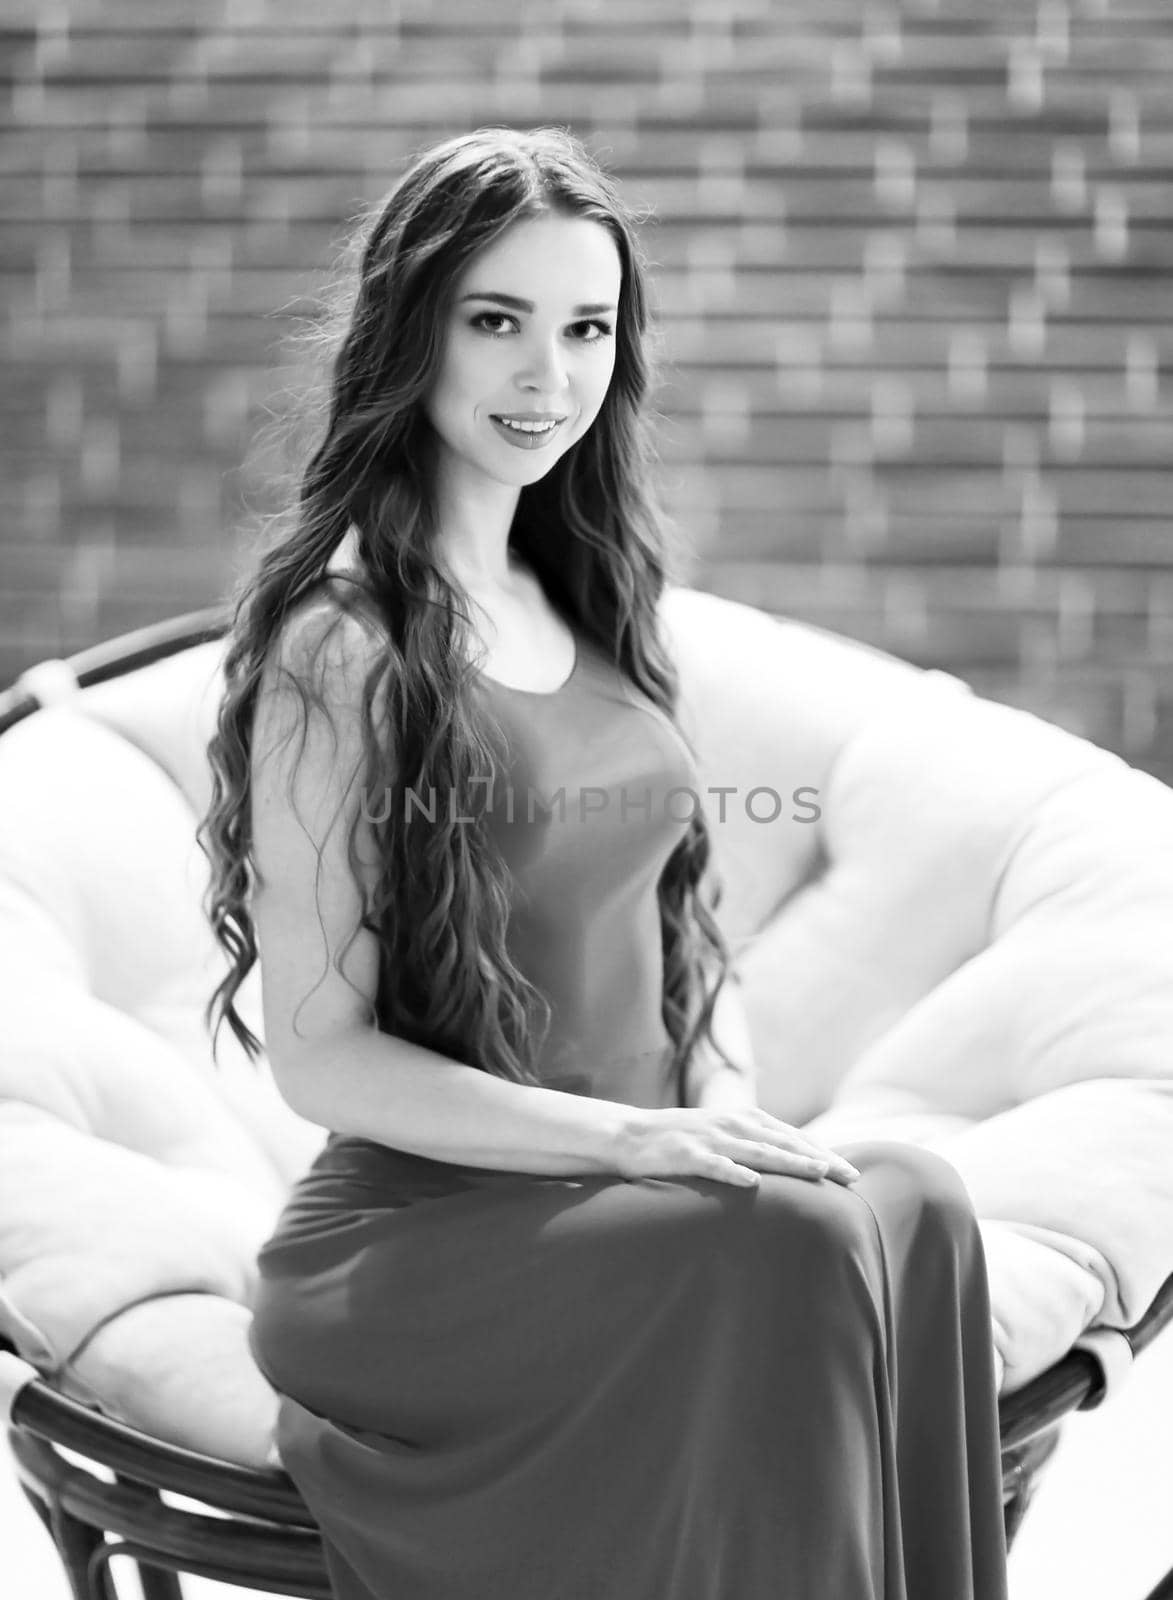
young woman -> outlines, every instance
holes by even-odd
[[[258,1050],[232,1002],[259,957],[266,1050],[281,1094],[330,1135],[261,1253],[252,1350],[280,1396],[279,1455],[319,1522],[338,1600],[1000,1600],[1006,1595],[998,1427],[985,1270],[977,1227],[960,1181],[942,1159],[898,1143],[853,1145],[856,1166],[756,1107],[746,1032],[717,924],[708,832],[691,749],[675,723],[677,678],[656,624],[667,559],[648,495],[646,278],[631,219],[607,178],[566,134],[487,129],[432,148],[397,183],[363,237],[355,301],[336,355],[325,434],[305,471],[292,521],[261,555],[237,600],[205,835],[214,870],[208,910],[232,964],[208,1009]]]

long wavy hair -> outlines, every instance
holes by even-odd
[[[522,489],[508,540],[563,615],[676,724],[678,678],[658,631],[657,606],[670,575],[651,486],[649,310],[645,262],[630,211],[586,150],[564,130],[487,128],[440,143],[419,157],[351,238],[358,265],[334,350],[325,429],[286,508],[268,519],[256,557],[234,590],[217,729],[209,745],[214,794],[198,836],[212,868],[204,908],[230,964],[203,1013],[215,1045],[224,1020],[254,1063],[263,1046],[235,1009],[236,994],[259,956],[249,901],[256,871],[252,856],[250,776],[252,723],[266,658],[288,617],[309,595],[378,634],[361,693],[362,792],[392,797],[379,821],[363,811],[377,843],[378,883],[363,890],[363,912],[334,969],[362,927],[377,935],[380,968],[371,1025],[507,1079],[537,1083],[536,1060],[550,1023],[550,1005],[512,961],[506,939],[511,877],[492,836],[477,776],[498,768],[473,689],[465,597],[447,578],[434,553],[433,434],[423,408],[443,355],[442,340],[457,279],[476,256],[516,222],[550,213],[590,219],[607,228],[619,252],[622,274],[613,378],[594,424],[539,481]],[[721,897],[704,814],[698,806],[658,880],[663,960],[663,1017],[679,1075],[703,1032],[719,1054],[710,1026],[715,996],[729,969],[729,951],[713,915]],[[403,799],[408,787],[418,794],[458,794],[472,816],[407,832]],[[347,533],[354,537],[359,570],[343,579],[326,569]],[[304,708],[325,706],[321,671],[297,686]],[[357,820],[347,835],[348,858],[355,867]]]

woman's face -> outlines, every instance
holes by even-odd
[[[440,440],[439,472],[450,483],[475,489],[486,481],[519,488],[543,478],[562,454],[587,432],[601,407],[615,364],[615,331],[621,285],[621,262],[616,244],[604,225],[581,218],[550,214],[517,223],[475,259],[455,284],[440,369],[424,409]]]

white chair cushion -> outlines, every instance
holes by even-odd
[[[266,1068],[254,1069],[225,1029],[214,1066],[200,1011],[223,967],[200,905],[207,865],[194,840],[195,817],[182,792],[151,758],[112,730],[70,708],[53,708],[19,724],[0,739],[0,994],[5,1020],[5,1048],[0,1065],[0,1327],[25,1357],[68,1387],[112,1371],[111,1352],[134,1353],[125,1384],[111,1391],[113,1408],[128,1421],[128,1398],[136,1393],[152,1418],[159,1398],[142,1376],[157,1369],[164,1353],[150,1347],[163,1311],[125,1311],[156,1296],[201,1290],[174,1303],[238,1322],[253,1293],[256,1251],[271,1230],[290,1183],[320,1145],[324,1132],[295,1116],[276,1093]],[[238,1440],[241,1412],[231,1387],[202,1397],[206,1427]],[[259,1033],[259,984],[255,976],[242,994],[241,1011]]]

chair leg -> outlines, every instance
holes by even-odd
[[[1056,1426],[1030,1440],[1016,1451],[1010,1463],[1003,1462],[1004,1483],[1012,1490],[1010,1498],[1004,1503],[1004,1519],[1008,1551],[1032,1502],[1042,1469],[1054,1454],[1061,1436],[1061,1428]]]
[[[1006,1502],[1003,1509],[1007,1551],[1010,1550],[1024,1518],[1031,1498],[1029,1482]]]
[[[102,1532],[68,1514],[57,1501],[52,1510],[52,1533],[69,1582],[73,1600],[119,1600],[111,1575],[100,1558],[95,1562],[95,1557],[106,1544]]]
[[[22,1481],[18,1480],[21,1489],[26,1499],[51,1538],[53,1538],[52,1515],[49,1509],[40,1496],[35,1493]]]
[[[183,1600],[183,1591],[181,1581],[177,1573],[169,1569],[152,1565],[140,1559],[137,1564],[139,1578],[144,1600]]]

